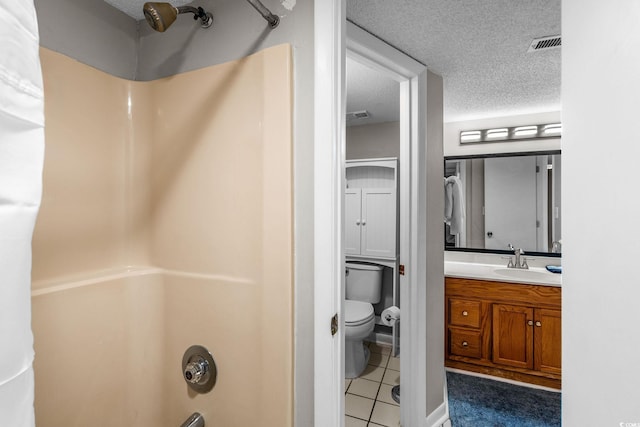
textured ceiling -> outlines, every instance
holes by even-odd
[[[347,19],[425,64],[430,69],[443,77],[444,87],[445,121],[452,121],[560,110],[560,59],[561,48],[527,54],[527,49],[534,38],[560,34],[560,0],[407,0],[399,1],[377,0],[347,0]]]
[[[347,113],[367,110],[370,117],[365,119],[347,120],[347,126],[353,126],[399,120],[399,83],[376,71],[347,57],[346,65]]]

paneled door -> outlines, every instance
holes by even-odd
[[[502,304],[493,304],[493,346],[492,359],[494,363],[525,369],[533,369],[534,365],[533,350],[533,329],[534,309],[530,307],[517,306]]]
[[[487,158],[484,165],[485,183],[484,205],[485,225],[485,248],[506,250],[509,243],[518,248],[537,248],[537,226],[536,207],[537,203],[536,160],[535,156],[524,156],[507,158]]]
[[[561,374],[561,310],[545,309],[540,308],[535,310],[535,322],[534,339],[535,369],[544,372],[555,374]]]
[[[345,215],[344,219],[345,237],[345,245],[344,249],[346,255],[359,255],[361,251],[361,189],[357,188],[353,189],[349,188],[345,190]]]
[[[361,255],[365,256],[380,257],[395,257],[396,239],[396,203],[395,190],[388,188],[377,188],[373,189],[362,189]]]

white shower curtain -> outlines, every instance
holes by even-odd
[[[44,107],[41,72],[39,58],[39,39],[34,5],[32,0],[1,0],[0,5],[0,427],[27,427],[35,425],[33,404],[34,390],[32,362],[34,357],[31,324],[30,282],[31,266],[31,238],[41,198],[44,140]]]

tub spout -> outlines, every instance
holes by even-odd
[[[205,423],[204,418],[201,414],[196,412],[191,415],[181,426],[182,427],[205,427]]]

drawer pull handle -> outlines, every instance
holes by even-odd
[[[535,323],[536,327],[540,327],[542,326],[540,321],[536,321]]]
[[[466,310],[462,312],[463,317],[464,316],[468,316],[468,312]]]
[[[468,342],[467,341],[463,341],[462,344],[463,347],[467,347],[468,346]]]
[[[530,326],[533,326],[533,322],[534,321],[530,320],[526,323]]]

